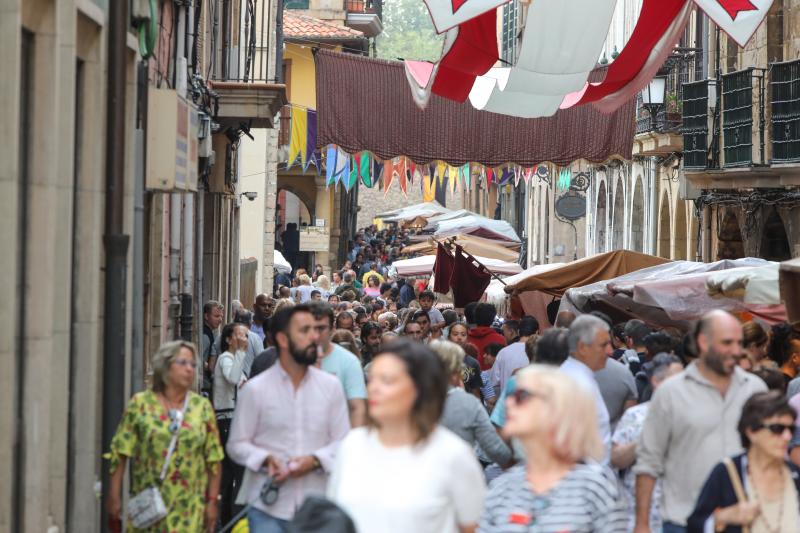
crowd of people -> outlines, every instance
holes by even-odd
[[[378,231],[373,227],[358,233],[346,264],[328,277],[321,268],[278,276],[273,294],[259,294],[249,308],[232,301],[229,324],[221,324],[226,309],[217,301],[206,302],[200,349],[181,341],[165,344],[153,358],[152,389],[133,396],[111,448],[113,477],[109,501],[109,515],[120,518],[122,477],[127,461],[132,465],[132,495],[156,485],[167,506],[166,516],[148,531],[215,531],[244,509],[251,533],[268,533],[315,529],[290,529],[313,513],[302,512],[316,494],[335,506],[326,530],[367,533],[662,532],[800,532],[800,431],[796,426],[800,397],[800,333],[785,323],[769,329],[716,310],[700,318],[690,331],[656,329],[637,318],[617,324],[600,311],[578,316],[565,312],[555,318],[555,326],[542,331],[535,317],[500,317],[492,304],[474,301],[461,310],[441,308],[424,282],[394,277],[390,266],[409,236],[396,229]]]

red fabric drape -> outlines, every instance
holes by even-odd
[[[441,243],[437,243],[437,248],[436,261],[434,265],[434,273],[435,277],[434,284],[434,291],[441,294],[445,294],[449,292],[451,285],[451,280],[454,269],[454,258]]]
[[[464,308],[468,303],[479,301],[490,282],[492,278],[491,273],[482,266],[474,264],[473,260],[464,254],[461,246],[456,246],[453,272],[450,284],[453,291],[454,306],[457,308]]]

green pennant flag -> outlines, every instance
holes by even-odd
[[[359,155],[359,170],[360,178],[362,182],[366,187],[371,188],[373,187],[371,172],[370,157],[368,152],[361,152]]]

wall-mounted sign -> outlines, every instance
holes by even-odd
[[[330,243],[329,234],[326,227],[307,226],[309,227],[302,228],[299,233],[299,251],[304,252],[328,252]]]
[[[586,215],[586,199],[583,195],[575,193],[568,193],[563,195],[555,201],[555,209],[557,214],[561,217],[568,220],[576,220],[582,218]]]

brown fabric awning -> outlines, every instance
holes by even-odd
[[[671,260],[627,250],[617,250],[610,252],[604,253],[567,263],[563,267],[552,269],[524,279],[515,284],[505,287],[506,292],[517,294],[524,292],[537,290],[560,298],[568,288],[579,287],[606,280],[612,279],[625,274],[645,268],[669,262]]]
[[[564,166],[581,158],[595,163],[605,161],[614,156],[631,159],[635,129],[634,100],[630,101],[611,114],[600,113],[591,106],[582,106],[560,111],[550,118],[524,119],[475,110],[469,102],[461,104],[433,95],[426,110],[419,109],[413,101],[402,63],[334,52],[322,49],[316,53],[317,147],[336,144],[349,153],[368,150],[384,160],[403,155],[418,163],[441,160],[454,165],[476,162],[492,167],[512,163],[527,167],[546,162]],[[592,80],[604,77],[604,71],[596,71]]]

